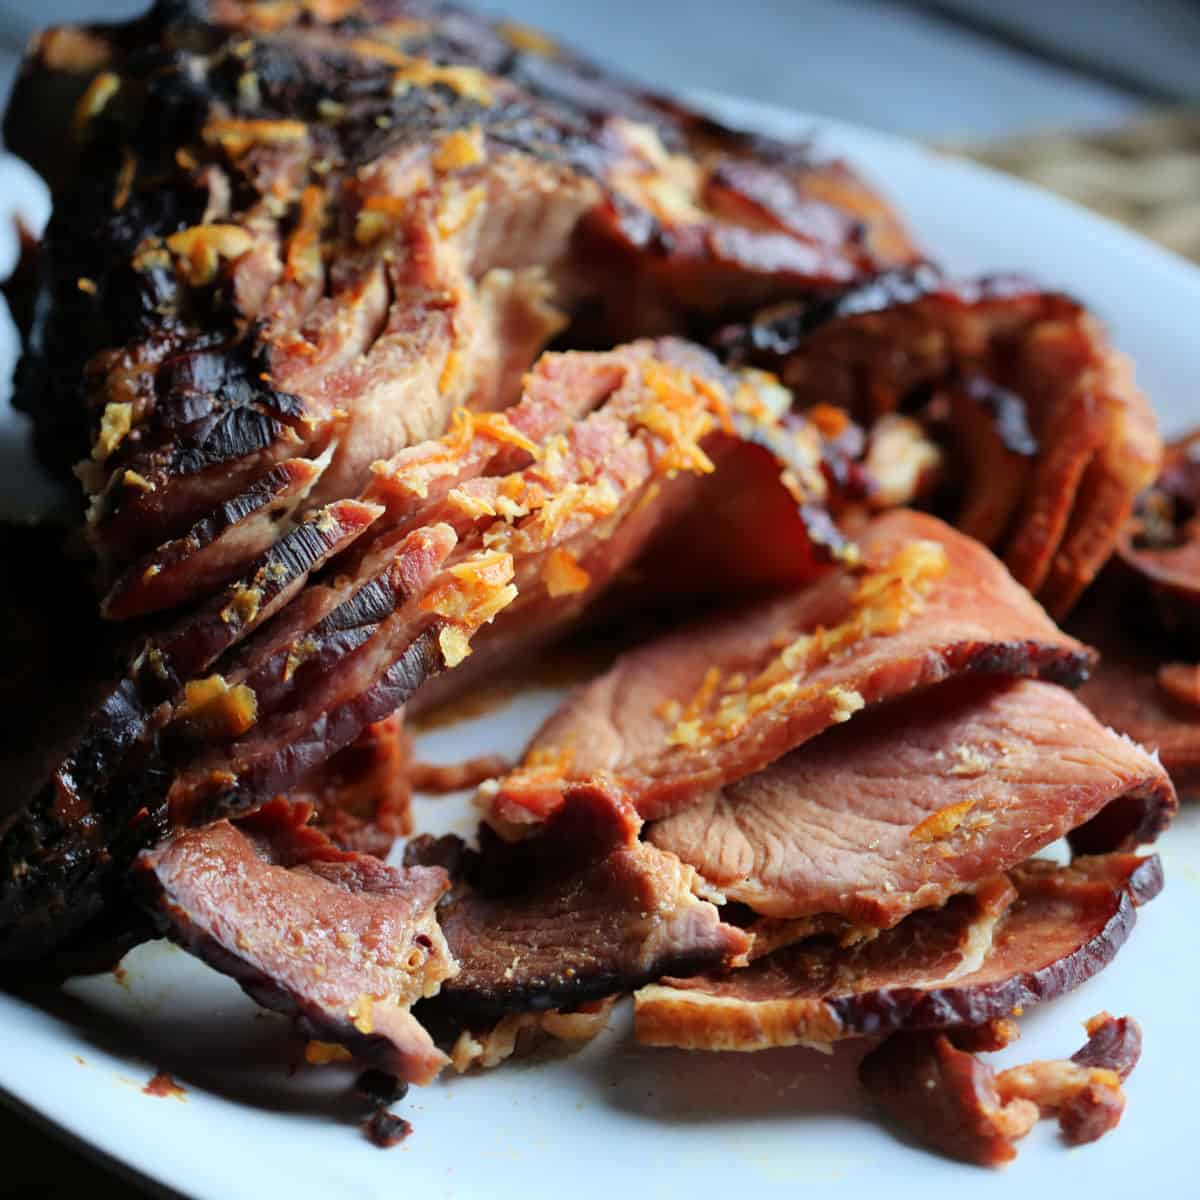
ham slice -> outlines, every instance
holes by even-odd
[[[1103,850],[1129,849],[1158,835],[1176,807],[1170,781],[1159,764],[1138,747],[1101,726],[1075,697],[1054,685],[1036,681],[968,679],[940,685],[914,702],[902,700],[856,717],[768,767],[651,826],[649,839],[696,868],[705,880],[727,897],[771,918],[843,917],[849,924],[888,928],[919,907],[937,906],[991,874],[1016,866],[1059,837],[1105,812]]]
[[[779,1045],[826,1044],[849,1037],[982,1024],[1065,993],[1090,978],[1112,959],[1134,926],[1137,907],[1161,891],[1162,876],[1158,858],[1115,854],[1076,860],[1069,868],[1036,859],[980,888],[976,896],[959,895],[941,909],[921,910],[875,938],[844,947],[833,937],[816,938],[775,952],[741,970],[677,980],[667,978],[636,993],[636,1036],[647,1044],[701,1049],[753,1051]]]
[[[262,1006],[292,1015],[311,1037],[340,1045],[407,1082],[428,1083],[447,1061],[409,1010],[415,1001],[433,994],[456,969],[435,915],[435,904],[449,885],[444,871],[433,867],[391,868],[373,857],[340,850],[308,824],[309,806],[277,800],[237,827],[223,820],[141,855],[136,866],[164,931],[178,943],[236,981]]]
[[[820,301],[771,308],[749,325],[726,330],[720,342],[734,357],[776,369],[802,405],[838,403],[866,422],[897,409],[914,409],[934,394],[948,416],[959,463],[962,498],[958,518],[964,530],[994,546],[1017,580],[1030,589],[1056,618],[1066,614],[1112,553],[1139,492],[1153,480],[1163,451],[1154,413],[1134,382],[1131,364],[1112,347],[1100,322],[1068,296],[1042,291],[1027,280],[1006,277],[956,283],[928,264],[889,273]]]
[[[653,819],[685,806],[712,789],[749,775],[865,707],[968,673],[1039,676],[1073,684],[1085,678],[1093,653],[1060,631],[986,549],[931,517],[900,509],[872,521],[860,541],[861,563],[826,576],[808,588],[689,627],[624,656],[611,670],[570,698],[535,737],[522,767],[502,782],[491,799],[492,815],[501,824],[528,824],[552,812],[575,781],[607,777],[627,792],[645,819]]]
[[[421,1007],[422,1018],[441,1028],[486,1023],[510,1014],[576,1008],[634,988],[668,973],[684,975],[744,961],[751,940],[743,931],[722,922],[715,906],[695,896],[696,873],[674,856],[638,840],[641,822],[629,804],[601,790],[580,790],[550,819],[541,835],[512,846],[484,833],[481,856],[463,856],[461,846],[427,840],[410,845],[407,861],[435,861],[457,866],[460,880],[439,911],[441,926],[460,969],[437,997]]]
[[[1119,640],[1113,636],[1114,626],[1122,617],[1106,605],[1089,606],[1089,615],[1077,628],[1101,650],[1101,660],[1092,677],[1080,690],[1079,696],[1099,720],[1154,752],[1184,799],[1200,794],[1200,706],[1186,690],[1171,686],[1170,666],[1164,660],[1165,650],[1151,642]],[[1184,668],[1190,678],[1195,668]]]
[[[1158,631],[1170,639],[1176,657],[1184,650],[1190,658],[1200,654],[1200,430],[1169,444],[1158,480],[1139,497],[1133,516],[1124,530],[1117,550],[1126,577],[1143,608],[1140,614],[1144,631],[1144,611],[1152,611]]]

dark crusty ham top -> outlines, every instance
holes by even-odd
[[[468,14],[415,0],[384,5],[175,4],[164,1],[132,24],[47,32],[32,48],[6,117],[6,139],[51,181],[56,205],[43,250],[45,296],[36,306],[19,401],[35,418],[42,452],[60,467],[83,459],[93,546],[111,569],[181,535],[285,461],[333,451],[314,493],[318,501],[357,493],[372,461],[442,432],[455,405],[487,410],[509,404],[535,355],[572,316],[593,345],[683,329],[691,316],[746,315],[757,305],[911,261],[916,254],[893,212],[842,164],[817,162],[803,149],[741,134],[610,78],[559,50],[533,49]]]
[[[889,927],[916,908],[936,905],[988,875],[1013,867],[1112,805],[1125,806],[1125,824],[1108,824],[1109,849],[1130,848],[1157,835],[1174,809],[1173,791],[1162,767],[1138,746],[1102,727],[1070,692],[1043,682],[969,679],[942,684],[913,703],[899,700],[829,731],[779,761],[651,827],[650,841],[680,856],[726,896],[770,917],[797,918],[837,913],[851,923]]]
[[[572,696],[535,737],[522,767],[505,780],[492,800],[492,811],[501,822],[529,822],[552,810],[572,780],[606,777],[627,791],[643,816],[652,819],[692,802],[706,791],[751,774],[802,743],[870,706],[964,673],[1031,675],[1076,683],[1085,676],[1093,655],[1082,644],[1062,633],[986,549],[930,516],[901,510],[874,519],[860,540],[861,564],[844,568],[797,592],[688,627],[622,657],[612,670]]]

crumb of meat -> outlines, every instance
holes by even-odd
[[[482,129],[477,125],[466,129],[454,130],[443,138],[433,156],[432,164],[436,171],[447,172],[481,164],[487,159]]]
[[[110,402],[104,406],[99,433],[92,449],[93,461],[102,462],[111,456],[130,431],[132,426],[133,405],[127,402]]]
[[[573,554],[567,549],[560,547],[552,551],[547,558],[543,572],[543,576],[549,595],[554,598],[576,594],[587,589],[591,581],[590,574],[581,567]]]
[[[373,1144],[382,1149],[391,1148],[403,1142],[412,1133],[412,1127],[409,1121],[389,1112],[386,1108],[379,1108],[364,1121],[362,1126],[364,1134]]]
[[[558,1011],[511,1013],[503,1017],[490,1029],[482,1032],[465,1030],[456,1039],[450,1055],[455,1070],[460,1074],[475,1068],[490,1069],[524,1050],[532,1048],[547,1036],[565,1042],[582,1043],[592,1039],[605,1028],[615,1004],[615,996],[586,1005],[568,1013]]]
[[[257,719],[257,696],[251,688],[244,684],[230,685],[220,673],[186,683],[183,700],[174,711],[174,719],[188,735],[201,737],[222,736],[238,736],[252,727]]]

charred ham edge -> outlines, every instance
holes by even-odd
[[[873,520],[860,540],[861,565],[839,569],[801,591],[684,629],[623,657],[610,672],[575,694],[543,727],[526,753],[524,764],[488,796],[493,821],[502,827],[526,826],[553,811],[573,781],[612,777],[648,820],[666,815],[711,790],[750,774],[863,708],[968,673],[1038,676],[1074,684],[1087,675],[1093,653],[1060,631],[985,549],[931,517],[902,510]]]
[[[1099,323],[1075,302],[1015,278],[954,284],[929,265],[885,275],[822,302],[769,310],[750,325],[726,330],[719,343],[735,358],[776,368],[801,405],[828,401],[843,405],[865,422],[944,391],[952,429],[969,460],[959,520],[962,530],[995,547],[1017,580],[1034,592],[1055,617],[1065,614],[1108,558],[1140,492],[1155,475],[1162,451],[1154,414],[1134,384],[1130,362],[1111,348]]]
[[[964,679],[946,683],[925,693],[916,705],[900,699],[828,731],[792,754],[649,828],[649,841],[693,866],[714,890],[773,919],[840,916],[856,927],[890,928],[915,909],[941,905],[956,892],[970,890],[988,875],[1014,867],[1079,826],[1091,852],[1127,850],[1158,835],[1176,808],[1168,775],[1148,753],[1100,725],[1077,699],[1056,686],[1036,681]],[[1099,821],[1093,837],[1085,826],[1093,819]]]
[[[0,907],[5,934],[5,958],[20,959],[38,954],[94,916],[132,856],[170,827],[163,803],[174,756],[194,753],[194,745],[221,744],[258,720],[257,696],[242,684],[212,669],[220,657],[254,632],[295,595],[311,572],[358,538],[379,514],[379,507],[346,500],[317,511],[268,550],[245,576],[193,613],[139,642],[117,681],[100,697],[78,739],[50,769],[53,776],[10,815],[0,855],[13,865],[14,879]],[[424,545],[412,548],[418,557],[430,558]]]
[[[902,1128],[946,1155],[982,1166],[1001,1166],[1016,1157],[1016,1143],[1042,1117],[1056,1113],[1064,1139],[1072,1146],[1094,1141],[1118,1125],[1126,1101],[1120,1085],[1140,1058],[1141,1031],[1134,1019],[1101,1013],[1087,1021],[1088,1043],[1068,1061],[1037,1061],[996,1073],[959,1044],[959,1033],[897,1033],[864,1058],[859,1069],[860,1080],[871,1099]]]
[[[235,575],[278,540],[288,519],[304,502],[329,463],[329,453],[316,460],[292,459],[271,470],[243,493],[223,504],[181,538],[170,541],[132,565],[109,589],[101,605],[101,615],[112,620],[123,620],[173,608],[212,589]]]
[[[1190,658],[1200,654],[1200,548],[1200,432],[1194,432],[1168,445],[1159,479],[1141,495],[1118,544],[1118,554],[1126,575],[1141,598],[1148,600],[1160,632],[1178,645],[1182,638]]]
[[[913,254],[893,215],[840,165],[824,168],[791,151],[731,135],[675,106],[638,103],[635,114],[603,117],[576,92],[533,87],[512,49],[474,62],[471,48],[439,32],[462,19],[442,16],[418,33],[388,23],[264,25],[249,7],[208,22],[163,4],[141,23],[48,35],[35,47],[8,123],[18,145],[37,150],[21,130],[39,75],[93,76],[75,117],[84,145],[76,188],[60,187],[46,251],[53,312],[32,340],[27,393],[45,432],[90,430],[93,456],[84,473],[96,502],[92,529],[98,549],[116,561],[182,535],[287,457],[317,453],[337,441],[334,461],[314,491],[317,502],[357,492],[370,461],[440,431],[455,404],[487,409],[509,402],[520,374],[562,322],[561,308],[609,299],[606,336],[679,326],[718,291],[705,283],[715,271],[758,303],[829,279],[850,280]],[[612,250],[581,254],[575,236],[590,213],[604,226],[615,205],[624,217],[599,243],[627,242],[625,217],[654,234],[634,251],[662,286],[658,326],[634,321],[629,297],[645,294],[643,272],[614,270]],[[477,22],[474,48],[496,37]],[[77,385],[87,362],[86,411]],[[52,385],[45,403],[32,403],[43,382]]]
[[[370,856],[339,850],[323,834],[306,824],[311,812],[307,805],[273,801],[237,827],[223,820],[200,830],[186,831],[167,844],[140,855],[137,874],[164,932],[181,946],[233,979],[260,1005],[293,1016],[309,1037],[339,1045],[408,1083],[429,1083],[447,1061],[409,1010],[416,1000],[432,995],[456,969],[435,915],[436,902],[448,886],[445,872],[437,868],[395,869]]]
[[[360,537],[383,510],[357,501],[343,501],[319,510],[261,555],[245,575],[194,612],[138,639],[128,653],[123,672],[108,696],[101,701],[80,744],[58,772],[71,792],[100,784],[128,750],[142,738],[152,714],[170,715],[159,708],[176,697],[186,682],[211,667],[222,654],[242,640],[291,600],[314,570]]]
[[[958,895],[940,909],[919,911],[872,939],[845,947],[832,937],[811,939],[757,960],[743,970],[656,983],[635,994],[637,1038],[648,1044],[702,1049],[751,1051],[782,1045],[827,1045],[844,1038],[982,1024],[1065,993],[1100,971],[1123,945],[1136,920],[1136,908],[1161,891],[1162,875],[1158,858],[1118,854],[1077,859],[1069,868],[1034,859],[980,889],[977,897]]]
[[[473,1037],[507,1015],[578,1009],[675,971],[686,974],[743,961],[751,940],[741,931],[722,922],[715,906],[695,896],[696,874],[675,857],[638,840],[641,821],[625,800],[603,790],[582,788],[575,791],[538,837],[510,846],[484,829],[481,854],[465,856],[450,840],[419,839],[410,845],[405,861],[450,862],[462,872],[453,891],[439,908],[439,921],[460,970],[419,1012],[422,1020],[454,1040],[465,1028]]]

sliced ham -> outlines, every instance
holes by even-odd
[[[270,804],[239,828],[223,820],[142,855],[136,867],[155,913],[169,937],[240,984],[259,1004],[295,1017],[303,1030],[319,1041],[337,1043],[407,1082],[428,1083],[447,1061],[409,1010],[414,1002],[435,993],[456,968],[436,919],[435,904],[449,885],[444,870],[427,867],[392,869],[373,857],[337,849],[323,834],[307,825],[309,807],[280,801]]]
[[[411,743],[403,727],[403,711],[367,727],[356,741],[332,757],[290,794],[292,799],[312,802],[316,823],[339,847],[386,858],[396,838],[413,833]]]
[[[1130,363],[1112,348],[1098,321],[1069,297],[1041,291],[1028,281],[1009,277],[954,284],[929,265],[920,265],[859,284],[825,300],[769,309],[750,325],[725,331],[720,343],[733,357],[777,369],[801,405],[835,402],[866,422],[897,409],[914,409],[934,394],[946,413],[960,469],[962,529],[994,546],[1017,580],[1030,589],[1056,618],[1065,614],[1111,555],[1139,492],[1155,478],[1162,451],[1155,415],[1134,382]]]
[[[1117,854],[1076,860],[1069,868],[1036,859],[981,887],[975,897],[957,896],[940,909],[919,911],[872,939],[844,947],[834,936],[811,939],[756,960],[745,969],[653,984],[637,993],[637,1037],[647,1044],[718,1050],[757,1050],[779,1045],[826,1044],[848,1037],[983,1024],[1069,991],[1102,969],[1121,947],[1135,923],[1137,906],[1156,896],[1163,882],[1158,858]]]
[[[784,758],[650,827],[649,840],[693,866],[714,889],[768,917],[793,919],[838,915],[854,926],[891,927],[914,909],[938,905],[995,872],[1015,867],[1052,842],[1103,813],[1101,850],[1129,849],[1158,835],[1176,806],[1168,775],[1148,753],[1100,725],[1077,699],[1062,689],[1043,682],[971,679],[944,684],[915,700],[901,699],[831,730]]]
[[[874,520],[861,538],[861,565],[843,568],[805,589],[689,627],[624,656],[612,670],[570,698],[536,736],[521,767],[491,797],[492,814],[500,823],[529,823],[551,813],[574,781],[607,777],[626,790],[644,817],[654,819],[693,802],[708,791],[753,773],[809,739],[870,706],[966,673],[1039,676],[1075,684],[1085,677],[1093,655],[1085,646],[1062,633],[986,549],[929,516],[901,510]]]
[[[480,1025],[508,1014],[578,1007],[638,987],[667,973],[687,974],[743,961],[751,939],[739,929],[723,923],[715,906],[695,896],[696,874],[674,856],[639,841],[640,819],[627,803],[603,791],[578,791],[538,836],[513,846],[485,836],[481,857],[464,861],[461,849],[443,842],[409,845],[409,861],[445,861],[448,853],[465,868],[464,879],[438,911],[441,925],[460,970],[422,1010],[438,1026]]]

